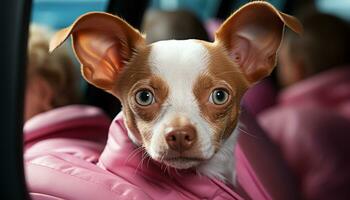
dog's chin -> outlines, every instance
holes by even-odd
[[[166,165],[177,169],[187,169],[198,166],[202,161],[203,163],[203,159],[199,158],[195,158],[181,157],[176,157],[172,158],[165,158],[160,162]]]

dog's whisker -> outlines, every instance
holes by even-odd
[[[132,151],[128,156],[124,162],[124,165],[131,159],[134,157],[143,150],[142,146],[141,146],[137,148]]]
[[[163,173],[166,174],[167,166],[168,165],[161,165],[163,169]]]
[[[139,166],[141,161],[140,160],[137,166],[134,171],[133,175],[134,177],[139,169]]]
[[[240,127],[237,128],[243,133],[248,135],[257,139],[261,139],[261,138],[248,132]]]
[[[141,156],[141,160],[139,161],[137,166],[134,172],[134,174],[135,176],[137,172],[140,168],[140,166],[142,170],[143,168],[143,164],[145,157],[145,152],[147,155],[147,153],[145,150]],[[141,150],[145,149],[143,148],[145,147],[141,146]]]
[[[130,158],[131,160],[131,156],[132,157],[139,152],[140,148],[141,147],[138,147],[133,150],[131,152],[128,156],[125,162],[127,162]]]
[[[175,168],[175,173],[179,176],[181,177],[182,176],[181,173],[180,174],[177,168]]]
[[[167,172],[170,176],[171,172],[170,170],[171,170],[170,166],[167,165]]]
[[[146,157],[148,158],[147,161],[146,167],[149,168],[149,164],[151,160],[151,157],[149,156]]]
[[[146,151],[144,151],[142,155],[141,164],[141,169],[143,169],[144,164],[143,164],[145,160],[146,158],[147,160],[148,155]]]
[[[164,168],[164,174],[167,174],[168,173],[167,169],[168,171],[168,165],[165,165]]]

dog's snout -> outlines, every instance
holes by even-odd
[[[177,128],[171,128],[166,134],[166,141],[170,148],[180,153],[187,150],[191,148],[196,141],[197,139],[197,134],[195,128],[192,126],[183,126],[185,127]]]

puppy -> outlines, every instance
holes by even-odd
[[[234,159],[232,153],[236,140],[237,135],[235,129],[237,125],[240,108],[240,100],[246,90],[263,78],[269,75],[276,63],[276,54],[281,42],[285,25],[297,33],[302,32],[302,27],[296,18],[280,12],[267,2],[258,1],[249,3],[244,6],[231,15],[221,26],[216,33],[215,41],[211,43],[199,40],[170,40],[147,44],[143,35],[120,18],[106,13],[89,13],[82,16],[69,27],[58,32],[53,38],[50,45],[51,52],[71,35],[74,51],[81,64],[82,75],[90,83],[116,96],[122,103],[125,122],[130,139],[138,146],[143,146],[150,157],[154,160],[171,167],[178,169],[195,168],[200,174],[234,183]]]

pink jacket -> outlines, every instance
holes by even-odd
[[[259,117],[259,121],[264,129],[281,149],[287,162],[297,176],[298,174],[301,189],[306,199],[350,199],[350,193],[349,187],[350,183],[350,86],[350,67],[331,70],[313,77],[292,86],[281,93],[278,106],[275,107],[263,113]]]
[[[190,170],[176,172],[172,170],[165,170],[164,167],[143,156],[145,152],[137,149],[127,136],[122,114],[119,114],[110,126],[108,142],[96,165],[93,159],[86,159],[90,153],[84,144],[80,142],[73,144],[71,138],[60,138],[65,139],[70,150],[65,149],[64,142],[57,145],[50,143],[39,150],[35,145],[41,142],[45,143],[50,140],[45,139],[27,148],[25,165],[26,169],[26,178],[31,197],[37,200],[69,199],[74,200],[82,199],[86,200],[107,199],[140,199],[144,200],[151,199],[244,199],[241,197],[256,199],[295,199],[296,195],[292,187],[292,182],[287,171],[275,149],[247,114],[242,114],[241,123],[248,127],[242,130],[250,134],[241,134],[238,142],[244,146],[238,145],[235,154],[237,162],[237,178],[241,189],[236,189],[218,180],[213,180],[203,176],[199,176]],[[239,195],[236,191],[241,191]],[[77,154],[73,152],[81,152]]]
[[[78,157],[82,158],[91,162],[97,162],[98,159],[105,145],[107,138],[107,134],[111,120],[99,109],[95,107],[82,105],[71,105],[54,109],[44,113],[39,114],[28,120],[25,124],[23,129],[24,133],[24,146],[25,156],[30,156],[50,151],[54,151],[64,153],[73,154]]]
[[[272,80],[270,78],[266,78],[249,89],[244,95],[242,101],[242,103],[249,112],[254,116],[256,116],[265,110],[275,105],[276,104],[277,90],[273,84]]]

